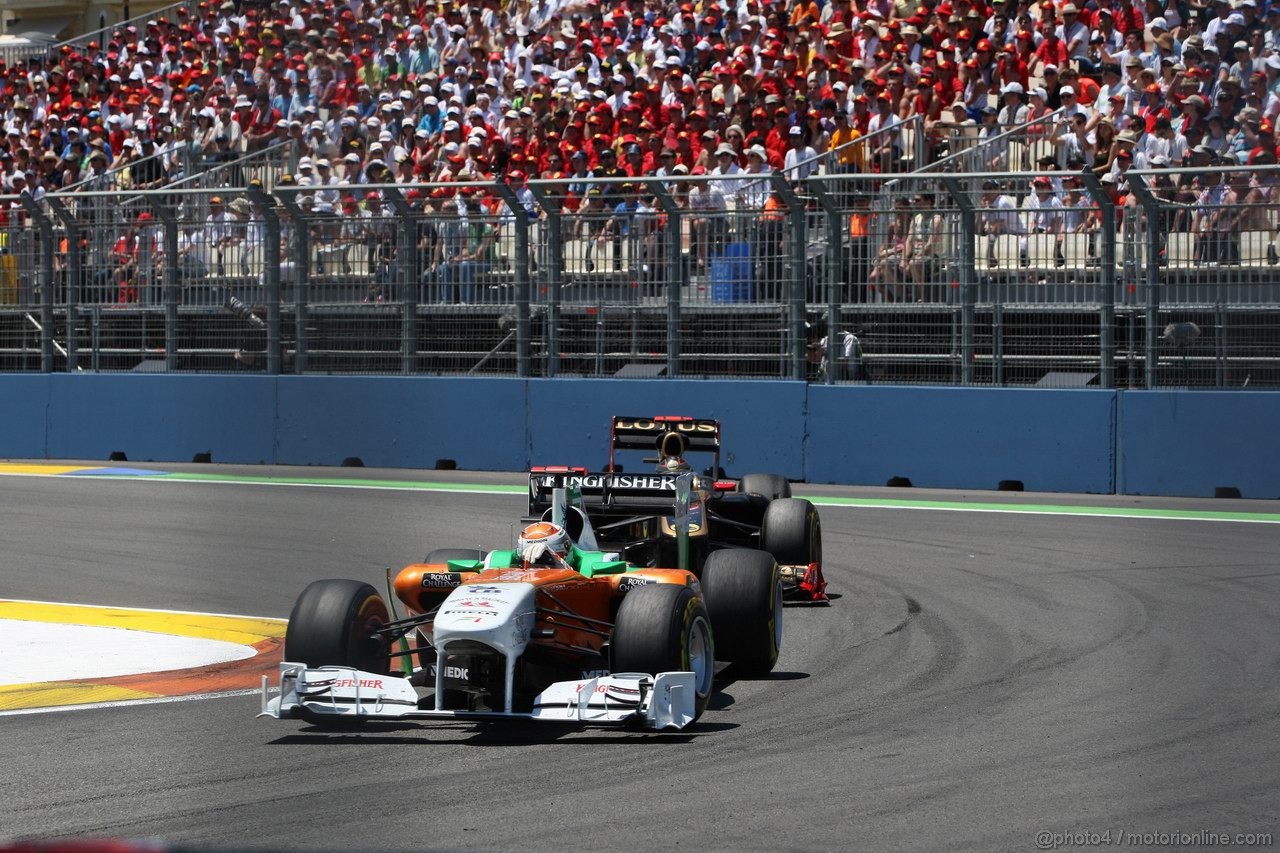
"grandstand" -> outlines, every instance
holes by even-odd
[[[1201,9],[1097,0],[1082,4],[814,2],[578,3],[364,4],[280,1],[183,3],[25,55],[7,54],[0,97],[0,369],[713,376],[817,378],[804,324],[854,331],[862,343],[865,381],[1016,385],[1273,387],[1280,382],[1280,309],[1275,122],[1280,110],[1280,11],[1245,0]],[[1189,322],[1201,334],[1176,343],[1163,330]]]

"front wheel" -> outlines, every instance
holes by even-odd
[[[808,500],[797,498],[773,500],[767,508],[761,526],[760,547],[768,552],[782,565],[799,565],[822,564],[822,541],[820,520],[816,509]]]
[[[383,599],[370,584],[352,580],[326,579],[310,583],[298,598],[289,617],[285,641],[285,661],[305,663],[309,668],[330,665],[351,667],[362,671],[385,675],[390,673],[389,643],[377,631],[391,620]]]
[[[717,641],[718,659],[735,665],[736,672],[750,676],[764,675],[773,670],[779,656],[782,638],[782,586],[778,565],[768,552],[743,549],[727,549],[710,553],[704,566],[700,580]]]
[[[790,483],[785,477],[775,474],[761,474],[757,473],[744,475],[738,482],[736,490],[741,493],[756,494],[771,499],[788,498],[792,495]]]
[[[620,605],[610,643],[610,670],[615,673],[632,673],[693,672],[695,676],[695,719],[701,715],[708,705],[713,686],[715,654],[710,620],[704,602],[689,587],[673,584],[658,584],[638,587],[628,592]]]

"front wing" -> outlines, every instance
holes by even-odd
[[[828,603],[829,599],[825,591],[827,586],[820,563],[813,563],[806,565],[779,565],[784,591],[784,597],[789,600],[819,603]]]
[[[268,677],[263,676],[260,715],[285,720],[301,717],[355,720],[454,719],[520,719],[592,725],[635,725],[654,730],[682,729],[692,723],[696,715],[695,675],[690,672],[671,672],[654,675],[625,673],[575,681],[554,682],[535,698],[531,712],[501,712],[439,711],[420,708],[419,696],[407,678],[363,672],[349,667],[327,666],[312,669],[301,663],[280,663],[278,697],[269,698]]]

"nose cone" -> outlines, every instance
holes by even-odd
[[[434,621],[434,637],[437,648],[446,646],[452,641],[465,640],[483,643],[513,657],[522,653],[530,638],[535,614],[535,587],[529,583],[462,584],[451,592],[438,611]]]

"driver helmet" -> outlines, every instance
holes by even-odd
[[[673,473],[683,472],[691,470],[689,465],[682,457],[676,456],[667,456],[661,460],[659,468],[660,472]]]
[[[531,565],[556,565],[567,557],[572,543],[567,531],[563,528],[551,522],[541,521],[528,525],[521,533],[517,542],[517,553],[524,562]]]

